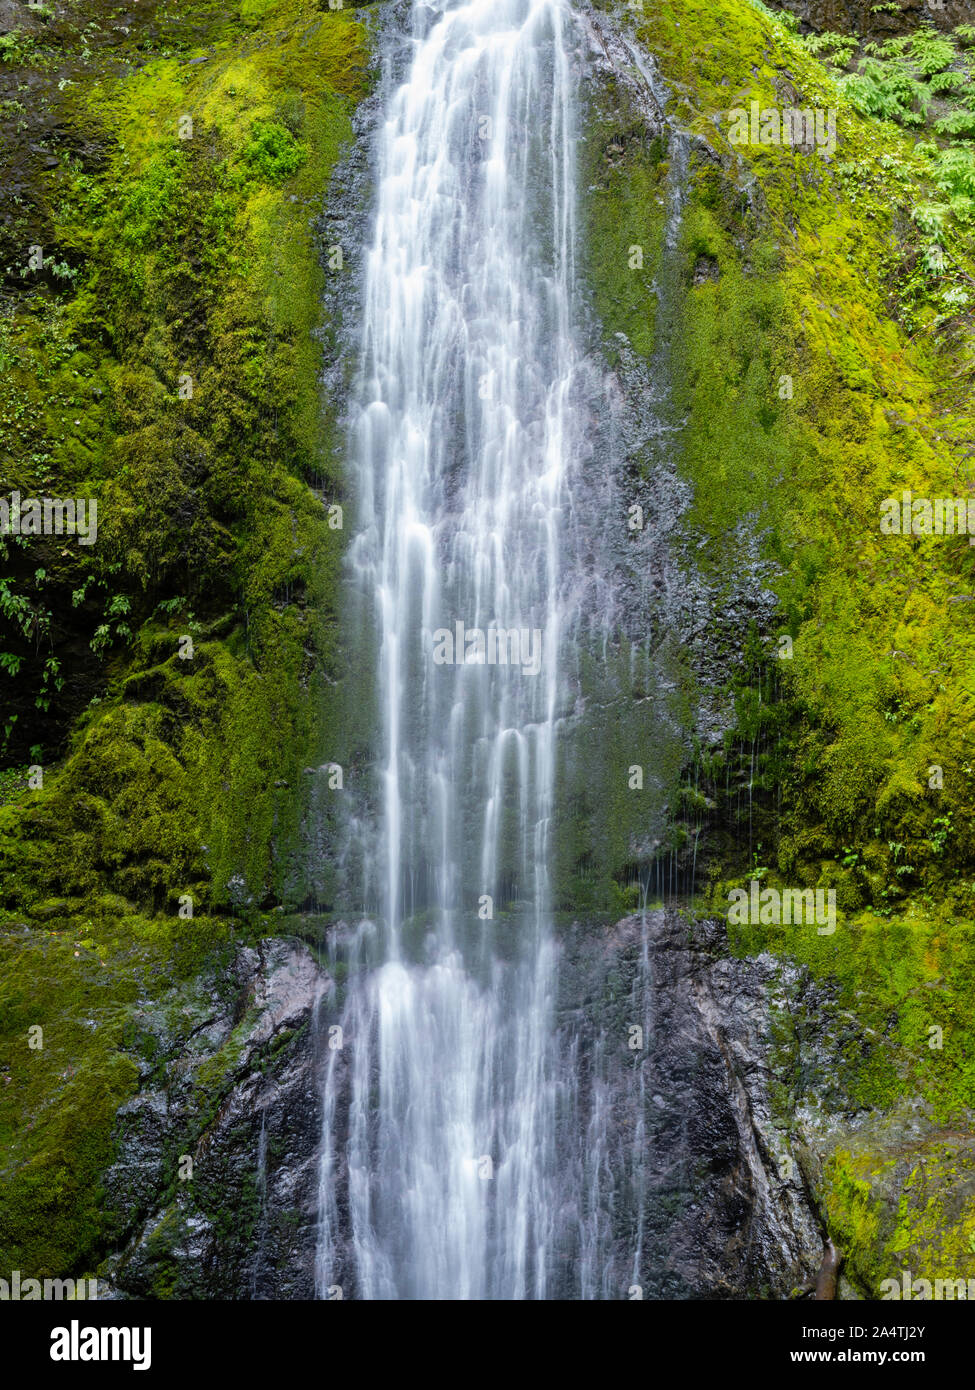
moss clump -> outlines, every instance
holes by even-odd
[[[191,922],[125,915],[123,903],[109,899],[90,902],[87,915],[67,921],[62,911],[40,926],[8,917],[0,926],[0,1138],[4,1153],[4,1180],[0,1190],[0,1228],[3,1232],[3,1256],[10,1266],[51,1278],[92,1267],[106,1228],[98,1177],[112,1158],[112,1127],[118,1107],[138,1089],[142,1057],[131,1032],[134,1009],[197,973],[222,950],[230,935],[227,923],[201,917]]]
[[[585,245],[596,313],[606,332],[608,355],[614,361],[619,351],[613,336],[622,332],[636,352],[650,357],[655,342],[656,297],[646,291],[660,269],[666,208],[668,163],[661,139],[649,137],[636,123],[630,128],[618,111],[595,111],[590,114],[583,178],[589,189],[583,208]]]
[[[255,120],[252,125],[248,144],[244,147],[241,157],[252,172],[268,180],[275,181],[287,178],[294,174],[307,159],[308,149],[297,141],[289,130],[279,122]]]

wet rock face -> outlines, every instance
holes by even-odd
[[[659,911],[606,928],[579,924],[564,932],[559,1027],[578,1067],[580,1111],[594,1115],[614,1181],[607,1195],[615,1237],[605,1296],[654,1298],[783,1297],[815,1277],[823,1242],[784,1135],[773,1123],[769,1094],[770,1009],[784,966],[767,956],[743,962],[729,957],[719,924],[692,924],[676,911]],[[321,1089],[333,984],[304,946],[281,939],[238,951],[227,980],[180,993],[174,1015],[162,1008],[139,1024],[159,1048],[138,1095],[118,1113],[118,1157],[104,1178],[107,1205],[127,1217],[114,1253],[101,1271],[104,1297],[310,1299],[315,1293]],[[644,1029],[635,1049],[633,1026]],[[572,1269],[564,1293],[577,1281]]]
[[[781,984],[782,964],[769,956],[740,961],[729,956],[721,923],[693,923],[674,910],[647,915],[646,929],[636,916],[602,932],[576,927],[566,935],[562,986],[564,1026],[577,1035],[588,1105],[601,1087],[607,1151],[617,1172],[615,1267],[633,1270],[630,1298],[782,1298],[813,1280],[822,1257],[823,1238],[786,1135],[773,1121],[770,1093],[771,1002]]]
[[[143,1089],[119,1112],[117,1160],[104,1177],[107,1205],[127,1219],[118,1250],[103,1270],[113,1295],[122,1297],[303,1298],[313,1297],[320,1125],[318,1024],[321,1004],[331,993],[331,983],[305,946],[279,939],[240,950],[232,965],[228,990],[214,980],[211,993],[200,981],[191,994],[179,993],[177,1026],[164,1010],[140,1021],[147,1038],[155,1038],[162,1057],[148,1072]]]

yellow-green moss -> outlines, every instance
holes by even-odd
[[[889,1279],[902,1291],[905,1270],[913,1280],[975,1279],[975,1169],[969,1136],[945,1135],[923,1142],[901,1144],[894,1153],[859,1141],[853,1148],[838,1149],[828,1164],[825,1205],[832,1231],[847,1256],[848,1273],[873,1297],[890,1296]]]
[[[975,982],[970,847],[975,837],[975,634],[971,602],[975,555],[964,539],[881,536],[879,502],[905,488],[927,498],[966,494],[972,427],[972,318],[944,313],[943,289],[972,275],[975,248],[964,224],[949,229],[950,265],[941,276],[924,271],[913,209],[931,197],[930,160],[900,127],[863,117],[841,98],[835,81],[782,22],[745,0],[665,0],[651,7],[601,6],[651,52],[671,93],[670,115],[714,150],[712,159],[693,146],[667,322],[660,323],[656,258],[648,274],[629,274],[611,228],[625,228],[625,242],[659,246],[666,168],[630,140],[619,157],[642,169],[644,192],[630,201],[631,180],[595,179],[589,264],[607,343],[619,330],[666,371],[671,419],[678,427],[678,465],[694,490],[684,529],[688,553],[719,591],[734,573],[741,535],[758,536],[780,604],[775,628],[740,632],[739,672],[726,698],[737,731],[701,763],[702,780],[728,830],[703,911],[725,915],[728,889],[758,871],[764,885],[836,888],[840,922],[832,937],[808,928],[747,928],[733,934],[737,951],[780,950],[834,981],[849,1027],[836,1042],[836,1073],[852,1102],[885,1111],[909,1095],[927,1102],[936,1121],[967,1125],[975,1108],[975,1047],[970,1018]],[[731,146],[727,113],[754,100],[762,106],[837,109],[838,146],[831,159],[778,146]],[[863,1174],[837,1156],[823,1192],[829,1221],[865,1286],[874,1287],[886,1241]],[[915,1211],[909,1220],[919,1271],[928,1245],[949,1275],[959,1251]],[[792,657],[776,660],[778,635],[792,636]],[[944,1029],[943,1048],[930,1047],[934,1028]],[[792,1103],[797,1078],[781,1078]]]
[[[66,158],[41,192],[57,254],[73,273],[54,291],[22,296],[0,342],[0,420],[26,426],[27,447],[9,485],[99,500],[99,539],[92,551],[47,546],[41,580],[36,555],[21,547],[10,555],[16,589],[46,620],[64,684],[35,760],[45,765],[42,788],[17,787],[0,808],[0,895],[8,911],[0,942],[5,961],[0,997],[0,1126],[5,1152],[0,1214],[5,1266],[53,1276],[92,1266],[106,1232],[96,1179],[110,1159],[112,1117],[138,1083],[128,1024],[133,1003],[210,964],[232,931],[206,909],[247,909],[301,889],[294,862],[304,795],[303,765],[319,756],[341,535],[326,526],[320,491],[336,482],[322,422],[317,341],[324,280],[311,224],[323,206],[330,173],[351,135],[350,115],[370,82],[367,35],[353,12],[319,10],[312,0],[247,5],[230,18],[205,4],[189,5],[174,26],[173,52],[146,61],[134,32],[121,64],[103,61],[65,91],[63,115],[70,131],[103,153],[95,168]],[[23,672],[26,708],[40,682],[39,668]],[[44,1026],[44,1050],[27,1049],[27,1028]]]

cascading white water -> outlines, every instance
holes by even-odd
[[[595,1181],[579,1145],[561,1146],[577,1108],[573,1067],[560,1055],[554,1008],[557,953],[550,922],[550,826],[555,778],[560,646],[574,619],[560,569],[560,545],[578,426],[574,411],[575,100],[569,52],[573,21],[566,0],[441,0],[416,7],[409,71],[390,96],[379,139],[375,233],[367,268],[358,412],[352,438],[359,497],[358,530],[350,552],[354,588],[378,638],[378,687],[382,713],[381,830],[364,857],[371,866],[363,897],[379,906],[349,942],[343,1047],[330,1054],[325,1094],[318,1285],[361,1298],[514,1299],[600,1295],[598,1215],[582,1190]],[[538,651],[508,649],[508,665],[481,659],[462,641],[444,664],[457,626],[540,635]]]

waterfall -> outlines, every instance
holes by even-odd
[[[406,73],[390,74],[377,150],[374,234],[366,265],[361,356],[351,446],[358,503],[348,568],[363,631],[373,633],[381,733],[374,835],[363,850],[365,915],[344,945],[347,975],[341,1042],[328,1056],[321,1169],[318,1288],[357,1298],[504,1299],[604,1296],[598,1199],[585,1196],[598,1180],[586,1158],[588,1120],[579,1111],[576,1044],[560,1034],[555,1013],[559,951],[550,918],[551,825],[561,698],[560,653],[573,624],[573,597],[560,560],[580,425],[572,399],[579,354],[574,340],[575,112],[572,15],[565,0],[441,0],[414,8]]]

